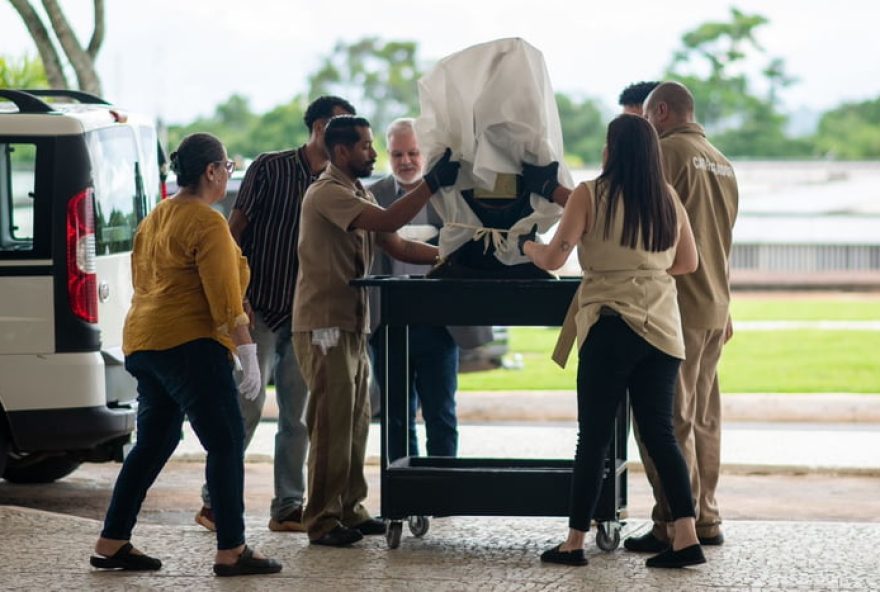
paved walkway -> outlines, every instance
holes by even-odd
[[[722,396],[724,424],[722,435],[722,463],[727,471],[817,471],[880,475],[880,395],[820,394],[734,394]],[[565,391],[522,391],[518,392],[462,392],[457,395],[458,413],[460,420],[460,455],[476,457],[571,458],[576,440],[576,403],[574,393]],[[269,459],[274,452],[274,422],[268,421],[260,425],[248,453],[252,459]],[[184,439],[176,454],[180,457],[203,458],[203,453],[193,436]],[[368,457],[371,462],[378,462],[379,452],[378,426],[372,424],[368,444]],[[278,416],[273,397],[269,396],[263,416],[270,419]],[[638,454],[631,436],[628,456],[638,471]]]
[[[880,424],[880,394],[816,393],[803,394],[750,393],[746,394],[726,394],[722,396],[722,416],[726,422],[762,423],[767,422],[790,423],[812,423],[818,421],[825,423],[851,423]],[[575,391],[546,391],[491,391],[483,392],[463,391],[456,394],[457,416],[462,423],[491,423],[500,421],[526,423],[561,422],[575,422],[577,414]],[[277,419],[278,410],[274,398],[274,391],[270,387],[262,415],[264,419]]]
[[[619,550],[606,554],[589,545],[589,566],[576,568],[540,564],[539,552],[559,542],[565,531],[565,519],[519,518],[449,518],[433,520],[428,534],[422,540],[405,535],[399,550],[388,551],[383,537],[371,537],[347,550],[310,547],[304,534],[271,533],[260,524],[248,522],[251,543],[282,562],[285,569],[278,575],[221,580],[211,576],[214,536],[197,526],[171,527],[140,525],[134,543],[164,560],[162,571],[151,573],[101,573],[89,568],[86,557],[99,527],[97,521],[10,507],[0,507],[0,587],[4,590],[50,591],[93,590],[225,590],[341,590],[498,591],[515,590],[672,591],[863,591],[880,590],[880,548],[871,542],[880,540],[880,524],[735,522],[726,524],[727,543],[722,547],[706,549],[707,565],[678,571],[650,570],[644,566],[645,556]],[[648,526],[643,522],[630,522],[624,534],[639,532]]]
[[[149,574],[98,573],[86,561],[101,525],[94,520],[0,505],[0,590],[228,590],[475,590],[718,591],[880,591],[880,522],[725,522],[726,545],[707,549],[707,565],[680,571],[647,570],[642,556],[619,550],[603,554],[588,538],[589,567],[576,568],[542,565],[538,559],[540,551],[559,542],[566,531],[565,518],[509,518],[454,517],[432,520],[428,534],[420,540],[406,533],[399,549],[389,551],[383,537],[372,537],[347,550],[309,547],[305,535],[273,533],[265,529],[265,516],[248,514],[249,542],[284,563],[284,572],[275,576],[218,580],[211,575],[214,538],[198,526],[139,525],[133,542],[166,563],[160,572]],[[765,418],[775,414],[776,422],[731,422],[724,424],[722,462],[727,472],[826,471],[880,476],[880,422],[794,423],[793,398],[780,410],[763,412]],[[463,456],[569,458],[574,448],[575,426],[566,408],[572,397],[562,392],[526,395],[506,394],[505,410],[521,406],[521,413],[558,407],[557,414],[568,419],[551,422],[466,423],[461,426],[461,452]],[[845,398],[827,396],[833,417],[870,414],[875,396]],[[275,423],[261,422],[248,453],[249,460],[269,460],[273,454]],[[498,403],[486,394],[461,397],[463,416],[473,418]],[[174,458],[200,460],[205,456],[188,428]],[[631,516],[622,535],[642,533],[650,525],[644,516]],[[373,464],[378,462],[378,426],[372,425],[367,451]],[[749,414],[770,403],[752,399]],[[639,458],[630,444],[631,463]]]
[[[752,424],[732,423],[725,424],[722,434],[722,464],[725,471],[749,472],[812,471],[880,476],[880,424]],[[490,458],[572,458],[576,441],[576,427],[571,424],[515,424],[471,425],[460,425],[460,456]],[[274,453],[275,422],[261,422],[246,454],[249,461],[269,461]],[[173,456],[178,460],[203,460],[204,453],[198,441],[187,424],[183,440]],[[373,424],[370,428],[367,451],[368,463],[378,464],[380,451],[379,425]],[[631,434],[629,442],[628,457],[634,470],[640,470],[639,455]],[[424,442],[423,424],[418,427],[420,442]]]
[[[804,394],[750,393],[746,394],[726,394],[722,396],[722,416],[725,422],[763,423],[767,422],[790,423],[812,423],[818,421],[825,423],[855,423],[880,424],[880,394],[858,394],[832,393]],[[577,414],[576,395],[573,391],[461,392],[456,395],[458,416],[462,422],[481,423],[500,421],[527,422],[543,422],[552,421],[575,422]],[[264,418],[277,418],[277,410],[273,398],[268,397]]]

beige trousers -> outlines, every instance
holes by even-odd
[[[690,472],[691,484],[697,518],[696,527],[698,536],[707,537],[719,534],[722,521],[715,495],[720,473],[721,421],[721,407],[717,368],[724,342],[724,329],[697,329],[684,327],[683,331],[686,355],[680,369],[673,415],[673,428]],[[655,503],[652,513],[654,523],[653,534],[660,540],[667,540],[666,525],[672,518],[656,469],[641,441],[637,428],[635,434],[645,469],[653,490]]]
[[[338,525],[352,527],[370,518],[370,514],[362,504],[367,495],[367,484],[364,473],[365,452],[370,416],[368,389],[368,363],[366,355],[366,335],[342,331],[338,344],[324,353],[311,342],[311,334],[307,332],[294,332],[293,339],[295,353],[310,393],[306,416],[309,437],[307,505],[303,517],[310,539],[318,539]]]

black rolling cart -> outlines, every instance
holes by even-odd
[[[427,279],[419,277],[377,277],[354,280],[353,285],[374,287],[381,291],[381,314],[386,327],[387,346],[385,360],[376,361],[387,365],[381,427],[381,515],[389,521],[387,544],[392,549],[399,547],[404,519],[415,537],[425,536],[429,528],[429,516],[568,516],[573,460],[419,457],[388,458],[388,442],[393,438],[402,443],[400,450],[407,450],[407,432],[391,433],[388,420],[390,416],[407,418],[406,396],[388,396],[392,394],[408,394],[408,326],[413,325],[457,325],[558,326],[562,324],[570,302],[580,282],[577,278],[566,279],[514,280]],[[629,421],[628,404],[623,404],[618,412],[595,519],[598,526],[596,540],[598,547],[609,552],[619,546],[621,518],[627,504],[627,479],[626,456]]]

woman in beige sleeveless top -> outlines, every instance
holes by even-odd
[[[574,464],[568,537],[565,542],[543,553],[541,561],[578,565],[587,564],[584,545],[599,494],[604,460],[611,440],[616,409],[629,389],[634,417],[647,448],[659,472],[675,518],[672,547],[647,560],[648,567],[681,567],[705,562],[695,531],[694,508],[687,467],[672,430],[672,415],[676,376],[685,352],[673,275],[692,272],[697,266],[696,248],[687,216],[673,189],[664,182],[657,134],[647,121],[634,115],[620,115],[608,127],[603,172],[596,180],[578,185],[569,195],[557,233],[548,245],[521,239],[522,252],[543,269],[559,269],[576,243],[583,276],[573,307],[579,354],[577,381],[579,435]],[[563,365],[573,338],[556,358]],[[559,341],[565,342],[566,327]]]

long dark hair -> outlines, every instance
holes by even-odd
[[[604,232],[604,238],[609,238],[613,215],[618,200],[622,195],[624,213],[623,226],[620,245],[636,249],[640,238],[645,249],[654,252],[663,251],[673,246],[677,235],[675,207],[663,174],[658,135],[651,124],[640,116],[624,114],[613,119],[608,127],[606,139],[607,159],[596,184],[606,186],[608,196]],[[598,214],[599,202],[596,198],[596,210]]]

